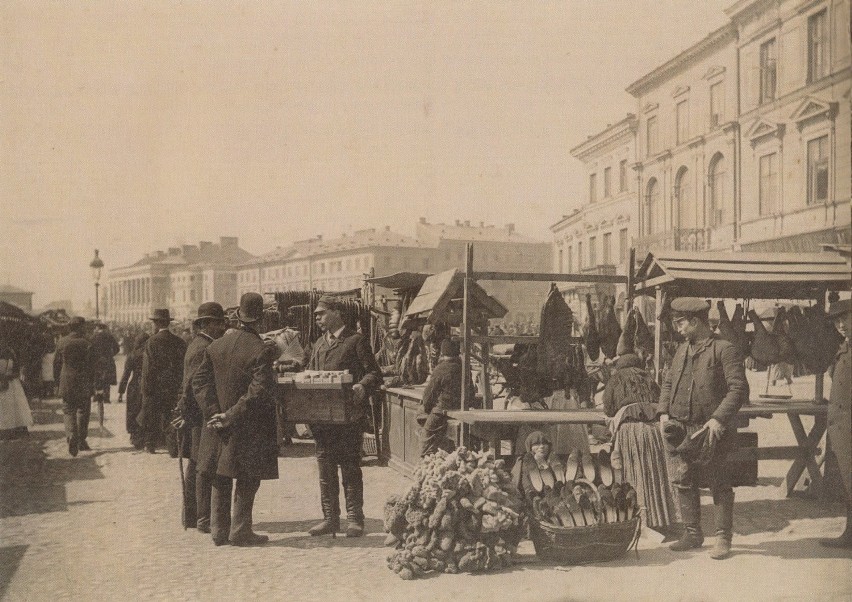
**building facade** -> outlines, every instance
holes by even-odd
[[[32,302],[33,292],[23,290],[14,286],[6,284],[7,285],[0,285],[0,300],[9,303],[27,311],[31,311],[33,308]]]
[[[109,271],[106,294],[109,300],[107,319],[121,323],[138,323],[148,319],[153,309],[167,307],[176,319],[183,320],[195,317],[198,305],[206,301],[217,301],[226,307],[238,304],[237,267],[254,256],[241,248],[237,237],[220,237],[219,244],[203,241],[196,245],[185,245],[149,254],[132,265],[114,269]]]
[[[583,163],[588,184],[587,193],[580,207],[550,227],[553,237],[552,255],[554,272],[610,275],[627,274],[630,248],[634,238],[638,233],[637,221],[632,218],[635,213],[636,181],[634,173],[636,133],[638,120],[635,115],[629,113],[624,119],[593,136],[571,150],[572,156]],[[598,306],[606,295],[616,296],[618,311],[622,308],[626,292],[626,286],[595,284],[559,285],[580,324],[586,318],[585,294],[592,294],[593,306]]]

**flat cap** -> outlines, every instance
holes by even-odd
[[[339,300],[335,297],[331,295],[322,295],[318,301],[314,313],[316,313],[328,310],[339,310],[341,306]]]
[[[843,300],[840,300],[833,303],[829,306],[828,316],[832,318],[841,316],[847,313],[852,312],[852,299],[847,299]]]
[[[711,305],[704,299],[693,297],[681,297],[671,300],[671,307],[673,315],[685,315],[701,313],[709,311]]]

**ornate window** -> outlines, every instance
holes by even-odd
[[[723,155],[717,154],[712,160],[709,168],[708,177],[710,204],[710,213],[709,217],[711,226],[719,226],[729,223],[727,206],[726,165],[726,161]]]

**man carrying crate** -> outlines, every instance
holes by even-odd
[[[310,424],[314,436],[319,474],[321,502],[324,520],[308,530],[311,536],[336,533],[340,526],[338,465],[341,471],[346,504],[347,520],[346,537],[360,537],[364,534],[363,484],[360,460],[366,404],[371,391],[381,384],[382,376],[368,339],[344,323],[339,302],[332,296],[324,295],[319,301],[314,313],[323,334],[314,344],[308,369],[336,371],[348,370],[353,380],[352,401],[354,405],[353,420],[346,424]]]

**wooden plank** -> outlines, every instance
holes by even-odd
[[[514,343],[531,344],[539,342],[539,337],[535,335],[471,335],[471,341],[475,343]],[[573,343],[578,343],[582,342],[582,337],[570,337],[570,341]]]
[[[783,253],[713,252],[671,251],[667,250],[651,253],[656,261],[686,260],[701,261],[714,261],[728,263],[768,263],[789,262],[821,264],[846,264],[842,257],[828,253]]]
[[[628,278],[623,275],[572,274],[546,273],[502,272],[473,272],[472,277],[475,280],[510,281],[549,282],[588,283],[626,284]]]
[[[501,410],[470,410],[466,411],[448,411],[449,416],[467,424],[492,423],[505,424],[606,424],[606,418],[603,411],[595,410],[523,410],[519,411]]]
[[[764,264],[760,263],[727,263],[707,261],[695,261],[691,260],[682,262],[674,261],[669,261],[662,264],[666,271],[680,270],[695,271],[713,271],[725,273],[766,273],[779,274],[800,272],[813,274],[817,276],[833,276],[837,274],[848,274],[848,267],[844,265],[819,265],[799,262],[793,263]]]

